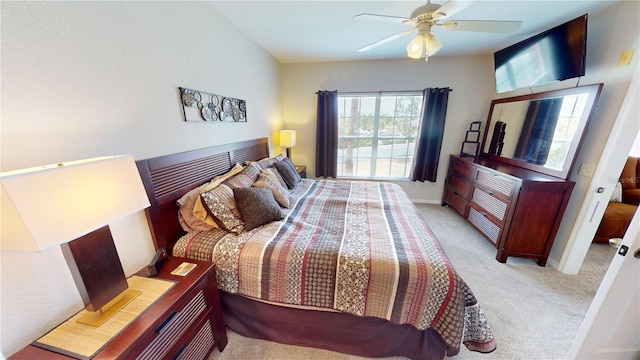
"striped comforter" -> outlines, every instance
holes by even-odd
[[[431,328],[437,331],[449,347],[448,355],[456,355],[462,342],[471,350],[488,352],[496,348],[492,333],[472,292],[452,267],[422,216],[400,187],[394,184],[378,182],[315,180],[305,179],[292,195],[291,206],[284,219],[238,235],[230,234],[220,230],[188,233],[174,247],[173,255],[201,260],[212,261],[216,264],[218,285],[221,290],[267,301],[295,305],[303,305],[360,315],[383,318],[397,324],[410,324],[421,330]]]

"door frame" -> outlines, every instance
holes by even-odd
[[[627,246],[628,252],[626,256],[619,253],[615,255],[589,308],[566,357],[568,359],[590,358],[599,359],[622,359],[636,357],[638,352],[637,343],[630,344],[626,341],[637,341],[640,329],[633,327],[635,320],[633,314],[637,315],[637,305],[632,294],[638,294],[640,285],[639,280],[640,274],[637,270],[640,266],[633,253],[640,247],[640,212],[636,211],[622,242],[621,245]]]
[[[576,220],[570,234],[565,248],[557,265],[558,270],[567,274],[574,274],[578,273],[591,244],[593,238],[599,225],[616,183],[620,180],[611,174],[620,174],[635,140],[640,130],[640,80],[639,67],[640,61],[636,60],[634,73],[619,111],[587,191],[585,199],[582,204]],[[605,189],[599,192],[601,188]]]

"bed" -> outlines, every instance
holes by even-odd
[[[270,158],[267,138],[257,139],[136,161],[151,204],[146,213],[156,248],[166,248],[172,255],[215,262],[225,322],[228,328],[242,335],[289,344],[316,347],[360,356],[375,357],[403,356],[412,359],[440,359],[458,354],[462,343],[470,350],[487,353],[495,350],[496,344],[487,321],[473,293],[454,270],[419,211],[397,185],[384,182],[317,180],[296,178],[289,160],[280,156]],[[193,210],[193,204],[184,202],[195,193],[206,213],[213,228],[201,227],[188,222],[180,212]]]

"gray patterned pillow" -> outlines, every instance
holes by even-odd
[[[274,157],[260,159],[257,163],[261,166],[261,169],[265,169],[271,167],[274,163],[283,159],[285,157],[281,154],[278,155]]]
[[[293,189],[297,187],[297,185],[301,182],[301,178],[299,174],[296,170],[295,167],[289,158],[285,158],[280,161],[275,163],[274,166],[283,178],[289,189]]]
[[[276,201],[271,190],[267,188],[248,187],[250,188],[238,188],[234,189],[235,202],[241,218],[244,223],[244,227],[247,231],[268,223],[274,221],[283,219],[284,217],[279,204]]]
[[[219,226],[222,229],[238,234],[242,232],[244,228],[244,224],[240,218],[233,213],[235,209],[231,209],[225,202],[212,191],[210,191],[199,195],[206,206],[207,210],[211,216]]]
[[[222,183],[232,188],[250,187],[257,179],[260,172],[257,163],[251,163],[243,168],[241,172],[231,177]]]

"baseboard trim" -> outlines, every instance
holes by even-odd
[[[416,199],[411,199],[412,202],[416,204],[426,204],[437,205],[441,205],[441,202],[436,200],[432,200]]]

